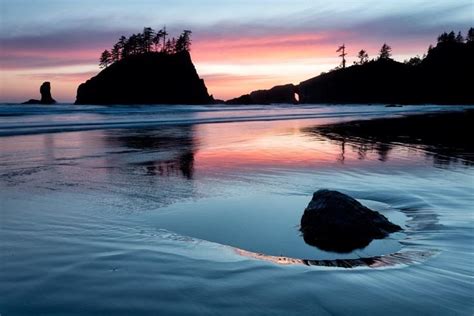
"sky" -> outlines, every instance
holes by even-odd
[[[220,99],[229,99],[254,90],[269,88],[277,84],[298,83],[338,66],[340,61],[335,50],[344,42],[348,53],[348,64],[352,64],[359,49],[366,49],[371,57],[375,57],[383,43],[387,43],[393,48],[393,57],[400,61],[416,55],[423,55],[430,44],[435,44],[437,35],[450,30],[466,32],[474,23],[474,0],[333,0],[329,1],[313,0],[138,0],[0,0],[0,102],[20,102],[32,98],[39,98],[39,87],[43,81],[51,81],[53,97],[60,102],[74,102],[78,85],[99,72],[98,59],[103,50],[112,46],[120,36],[140,32],[146,25],[158,30],[165,24],[171,35],[177,35],[186,28],[193,31],[191,52],[193,61],[200,76],[205,80],[209,93]]]

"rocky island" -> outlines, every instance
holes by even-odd
[[[184,31],[177,40],[173,38],[166,41],[166,29],[155,32],[150,28],[145,28],[143,33],[133,35],[128,39],[122,36],[111,51],[105,50],[101,57],[101,65],[104,69],[99,74],[83,83],[78,88],[75,104],[99,104],[103,105],[122,104],[206,104],[213,103],[213,98],[209,95],[204,82],[199,76],[192,62],[189,51],[190,43],[190,31]]]

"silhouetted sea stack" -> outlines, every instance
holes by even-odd
[[[44,82],[40,87],[41,100],[31,99],[30,100],[23,103],[24,104],[54,104],[57,102],[52,98],[51,91],[51,86],[50,82]]]
[[[326,251],[347,252],[367,246],[374,239],[381,239],[386,237],[391,233],[400,231],[401,227],[390,222],[386,217],[375,211],[371,210],[349,196],[336,191],[324,190],[320,190],[315,192],[311,201],[305,210],[301,220],[301,232],[306,243]]]
[[[204,81],[200,79],[192,62],[189,52],[185,51],[174,54],[168,54],[153,52],[130,56],[114,63],[103,70],[96,76],[81,84],[77,91],[76,104],[101,104],[105,105],[118,104],[209,104],[214,102],[212,97],[208,93]]]

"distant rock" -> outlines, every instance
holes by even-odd
[[[336,191],[324,190],[320,190],[315,192],[311,201],[305,210],[301,220],[301,232],[306,243],[326,251],[347,252],[367,246],[374,239],[381,239],[386,237],[391,233],[402,230],[399,226],[389,222],[387,218],[379,213],[371,210],[349,196]]]
[[[51,86],[50,82],[44,82],[40,87],[41,100],[34,99],[30,99],[30,100],[23,103],[24,104],[54,104],[57,102],[52,98],[51,91]]]
[[[114,63],[103,70],[97,75],[79,86],[77,91],[76,104],[102,104],[106,105],[119,104],[210,104],[215,102],[209,94],[204,82],[198,75],[188,52],[169,54],[151,52],[128,57]]]
[[[297,89],[293,84],[288,84],[286,85],[276,86],[268,90],[260,90],[254,91],[249,94],[243,95],[237,98],[232,99],[225,102],[228,104],[240,104],[244,105],[257,104],[293,104],[297,103],[295,96]]]

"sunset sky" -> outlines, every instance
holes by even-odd
[[[439,32],[452,30],[465,32],[474,22],[474,5],[472,0],[403,0],[391,1],[369,0],[362,1],[278,0],[208,0],[194,1],[172,0],[119,0],[109,1],[85,0],[77,1],[55,0],[0,0],[0,102],[17,102],[39,97],[39,87],[43,81],[51,81],[53,96],[60,102],[73,102],[78,84],[99,72],[98,59],[101,51],[112,46],[120,36],[140,32],[145,25],[159,30],[165,23],[171,35],[177,35],[184,29],[191,29],[193,33],[192,58],[201,77],[205,79],[209,92],[217,98],[228,99],[256,89],[269,88],[278,84],[297,83],[339,65],[336,51],[338,45],[345,43],[348,49],[350,65],[359,50],[363,48],[374,58],[384,41],[392,46],[395,59],[402,61],[410,56],[425,53],[428,45],[434,43]]]

